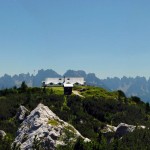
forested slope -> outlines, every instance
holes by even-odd
[[[150,133],[149,129],[150,125],[150,110],[149,103],[145,103],[141,101],[138,97],[133,97],[127,98],[123,92],[119,91],[109,92],[101,88],[88,86],[82,87],[74,87],[74,91],[75,90],[85,97],[80,97],[76,95],[66,96],[63,95],[63,89],[59,87],[60,88],[28,88],[24,82],[20,88],[5,89],[0,91],[0,130],[5,131],[7,135],[0,142],[0,149],[10,149],[10,146],[16,136],[16,132],[21,122],[15,117],[19,107],[21,105],[25,106],[29,111],[33,110],[40,102],[47,106],[58,116],[63,120],[71,124],[85,137],[91,139],[91,142],[85,144],[80,138],[75,145],[69,145],[64,147],[60,147],[57,149],[94,149],[92,150],[101,149],[149,149],[150,147],[147,143],[149,142],[149,137]],[[121,139],[115,136],[115,132],[103,132],[107,125],[118,126],[121,122],[132,125],[136,126],[136,130],[134,132],[127,134]],[[140,129],[137,127],[141,125],[147,128],[144,129]],[[107,139],[111,139],[111,142]]]

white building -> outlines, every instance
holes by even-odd
[[[78,85],[85,85],[85,81],[83,77],[63,77],[61,78],[46,78],[45,81],[42,81],[43,86],[63,86],[67,84]]]

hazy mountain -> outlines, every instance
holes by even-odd
[[[39,70],[37,74],[33,79],[33,86],[41,86],[41,82],[46,78],[51,77],[61,77],[61,75],[60,75],[53,70],[51,69],[45,70],[41,69],[43,70]]]
[[[103,83],[112,90],[121,90],[128,96],[137,96],[141,98],[142,100],[146,101],[150,101],[150,79],[148,80],[147,81],[145,77],[140,77],[138,76],[134,78],[128,77],[130,78],[125,77],[121,78],[122,79],[116,77],[112,78],[109,78],[102,80]]]
[[[150,79],[148,80],[147,81],[145,77],[140,77],[138,76],[134,78],[130,77],[125,77],[125,76],[121,78],[116,77],[112,78],[100,79],[93,73],[88,73],[88,75],[85,71],[81,70],[76,71],[72,70],[69,70],[64,73],[64,75],[61,75],[54,71],[55,70],[49,69],[46,70],[40,69],[36,75],[30,75],[29,73],[25,74],[22,73],[22,74],[11,76],[6,74],[0,78],[0,87],[1,89],[8,88],[15,86],[19,87],[21,85],[22,81],[25,81],[28,86],[41,86],[41,83],[45,78],[50,77],[60,77],[64,76],[69,77],[84,77],[87,84],[88,85],[90,85],[102,87],[108,90],[121,90],[128,96],[137,96],[141,98],[142,100],[146,101],[150,101]]]
[[[24,81],[29,85],[27,86],[32,86],[33,85],[32,80],[33,82],[33,75],[28,74],[30,73],[25,74],[21,73],[23,74],[15,75],[13,76],[12,79],[15,84],[15,86],[19,87],[21,85],[22,81]]]
[[[5,74],[4,76],[0,78],[0,88],[3,88],[12,87],[16,84],[15,83],[10,75]]]
[[[84,77],[85,80],[87,85],[98,86],[108,89],[110,89],[106,87],[101,80],[97,77],[96,76],[94,73],[90,73],[86,74],[86,72],[82,70],[75,71],[73,70],[69,70],[63,75],[66,77]]]
[[[86,78],[87,75],[85,71],[81,70],[76,71],[72,70],[68,70],[68,72],[67,70],[65,74],[64,72],[64,76],[67,77],[82,77]]]

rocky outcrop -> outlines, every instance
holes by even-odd
[[[6,133],[2,130],[0,130],[0,139],[3,139],[6,135]]]
[[[121,137],[130,132],[133,132],[135,130],[136,126],[132,125],[129,125],[124,123],[120,123],[117,127],[115,135],[115,137]]]
[[[109,125],[106,125],[101,131],[102,135],[106,137],[104,138],[106,138],[108,143],[111,143],[114,139],[115,138],[121,138],[125,135],[129,133],[134,131],[136,129],[145,129],[146,127],[147,126],[139,125],[140,126],[129,125],[125,123],[120,123],[117,127]]]
[[[23,121],[29,113],[29,110],[24,107],[25,106],[20,106],[17,112],[16,117],[19,121]]]
[[[114,135],[116,131],[117,128],[114,126],[110,125],[106,125],[101,131],[102,134],[107,140],[108,145],[110,143],[114,140]]]
[[[109,125],[106,125],[102,130],[101,132],[104,133],[112,132],[116,132],[117,128],[117,127]]]
[[[89,141],[89,139],[85,138],[71,125],[65,122],[58,117],[46,106],[42,105],[44,104],[39,104],[30,114],[22,123],[20,128],[18,129],[17,134],[17,138],[16,136],[14,143],[13,141],[12,147],[18,145],[20,145],[20,149],[22,150],[26,150],[37,149],[37,145],[39,148],[40,146],[45,148],[46,149],[54,150],[59,145],[63,145],[75,142],[79,136],[80,137],[82,138],[86,141]]]

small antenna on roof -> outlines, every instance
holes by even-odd
[[[65,77],[64,75],[64,79],[63,83],[65,83]]]

